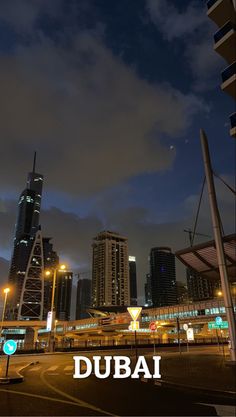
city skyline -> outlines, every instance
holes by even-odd
[[[19,115],[15,120],[15,128],[2,123],[0,134],[6,139],[5,156],[0,168],[0,210],[0,259],[1,283],[5,283],[8,266],[5,260],[10,260],[17,206],[16,200],[35,149],[38,153],[38,167],[45,177],[42,217],[45,235],[54,237],[53,243],[61,258],[66,260],[75,272],[88,269],[91,264],[91,240],[100,230],[111,229],[128,236],[131,255],[136,255],[139,304],[144,300],[143,288],[148,266],[148,253],[152,246],[167,245],[174,251],[189,245],[183,229],[193,225],[203,174],[203,168],[199,137],[200,124],[207,132],[215,171],[229,182],[233,182],[235,141],[229,135],[228,117],[232,110],[232,99],[220,91],[220,71],[225,68],[225,62],[213,50],[213,34],[218,28],[207,18],[205,4],[198,5],[184,1],[181,8],[172,1],[160,1],[161,9],[155,1],[138,1],[135,7],[126,7],[126,16],[122,14],[124,2],[120,2],[113,9],[102,2],[98,6],[92,0],[87,7],[78,6],[73,11],[71,1],[63,16],[63,0],[57,10],[43,2],[40,7],[33,4],[31,14],[26,4],[24,16],[11,14],[6,4],[1,10],[1,32],[8,36],[2,36],[0,45],[2,69],[3,90],[11,100],[11,90],[6,91],[6,86],[12,85],[11,76],[16,80],[21,108],[12,100],[12,111]],[[216,180],[225,231],[231,233],[234,219],[233,198]],[[28,79],[40,106],[36,109],[32,105],[30,115],[26,118],[24,111],[28,97],[23,87]],[[212,236],[207,199],[206,195],[199,223],[199,231]],[[57,93],[68,100],[68,111],[55,102]],[[185,279],[185,269],[177,262],[177,280]],[[84,73],[86,69],[89,83],[94,82],[93,94],[85,82]],[[62,130],[57,124],[56,120],[61,111],[64,115]],[[53,20],[64,30],[58,38],[56,25],[49,25]],[[128,123],[123,123],[123,109],[126,109]],[[90,56],[95,65],[95,72],[85,54]],[[80,105],[78,89],[86,104]],[[176,72],[172,67],[169,56],[175,60]],[[54,64],[57,69],[57,78],[51,71]],[[99,108],[99,97],[103,98],[104,107]],[[143,104],[141,108],[136,104],[138,96]],[[46,120],[43,108],[49,106]],[[12,154],[12,146],[17,146],[18,152]],[[80,64],[74,61],[74,55],[79,56]],[[170,26],[176,20],[175,32]],[[166,28],[160,22],[164,19],[167,23]],[[3,121],[5,112],[6,106],[3,102]],[[83,123],[78,125],[78,113]],[[23,33],[30,41],[27,45]],[[186,18],[192,26],[185,25]],[[29,74],[28,62],[32,63]]]

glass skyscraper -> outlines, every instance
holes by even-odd
[[[164,306],[173,305],[177,303],[176,283],[175,260],[175,256],[168,247],[155,247],[151,249],[150,256],[150,277],[151,285],[152,305],[155,307],[160,307]]]
[[[20,196],[18,203],[18,215],[15,230],[14,244],[9,275],[9,282],[12,287],[11,295],[10,295],[7,315],[9,319],[16,319],[25,274],[30,254],[33,244],[35,236],[39,228],[39,221],[41,204],[41,200],[43,184],[43,176],[35,172],[36,153],[34,157],[33,170],[28,175],[26,189],[24,189]]]

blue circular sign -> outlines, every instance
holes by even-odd
[[[215,321],[217,325],[221,325],[223,320],[222,319],[220,316],[217,316],[215,319]]]
[[[17,349],[17,345],[16,341],[12,340],[9,340],[5,342],[3,346],[3,352],[7,355],[11,355],[15,353]]]

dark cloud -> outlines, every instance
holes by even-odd
[[[194,80],[192,87],[194,91],[202,92],[216,87],[219,72],[223,62],[220,57],[216,54],[213,48],[213,33],[217,30],[215,26],[206,15],[206,7],[198,2],[192,1],[183,9],[179,3],[177,8],[175,4],[172,0],[146,0],[147,8],[151,19],[161,33],[164,39],[170,42],[179,40],[184,44],[183,57],[186,63],[190,69]]]
[[[51,187],[73,193],[87,193],[97,191],[143,173],[168,169],[172,164],[174,156],[164,138],[169,137],[176,138],[187,131],[195,114],[202,111],[207,111],[207,107],[202,100],[192,94],[185,94],[168,84],[150,84],[139,76],[104,45],[100,30],[82,31],[78,27],[76,33],[67,28],[61,34],[61,40],[56,42],[38,29],[32,35],[31,42],[18,44],[14,54],[0,56],[0,87],[1,91],[0,104],[1,119],[0,134],[3,139],[5,157],[0,167],[2,184],[15,185],[17,180],[16,172],[25,170],[35,149],[39,151],[40,170],[44,172]],[[39,11],[35,11],[28,20],[30,25]],[[63,40],[71,36],[71,40],[64,45]],[[8,159],[12,161],[9,169]],[[6,21],[10,19],[7,14]]]

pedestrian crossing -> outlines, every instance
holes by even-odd
[[[33,366],[27,369],[27,372],[31,374],[38,372],[43,372],[50,376],[58,375],[62,374],[67,375],[73,375],[74,373],[74,366],[72,365],[54,365],[50,366],[47,368],[42,364],[43,365],[39,365]],[[81,367],[81,371],[84,372],[87,370],[86,365],[82,365]],[[105,369],[104,365],[100,365],[100,371],[104,373]]]
[[[74,366],[70,365],[65,366],[57,365],[53,365],[47,368],[46,368],[42,365],[38,366],[33,366],[32,368],[28,368],[27,372],[32,373],[38,372],[42,372],[42,371],[49,375],[58,375],[62,373],[63,373],[66,375],[73,375],[74,371]]]

